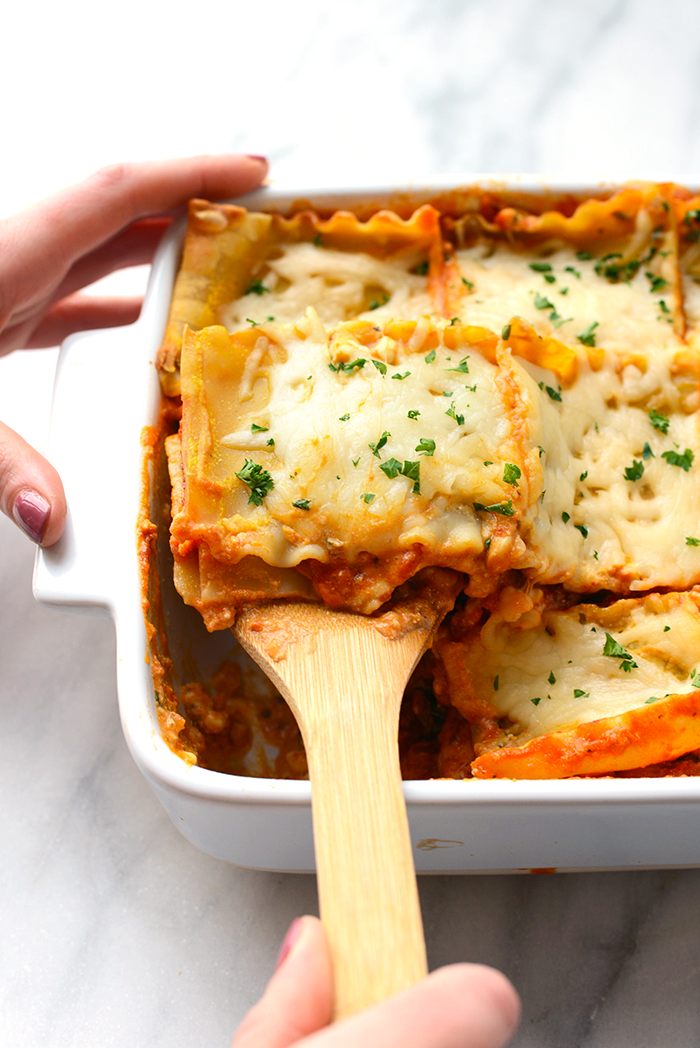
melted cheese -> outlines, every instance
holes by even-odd
[[[560,389],[561,401],[552,400],[546,390],[553,380],[531,364],[524,364],[535,380],[546,384],[539,397],[543,474],[543,496],[536,507],[529,543],[543,561],[536,573],[540,581],[564,583],[568,588],[582,592],[606,588],[618,591],[647,589],[657,586],[686,587],[700,580],[700,547],[685,542],[700,537],[700,436],[697,413],[700,360],[686,353],[683,359],[669,348],[652,354],[637,349],[634,363],[625,363],[627,356],[606,352],[593,371],[584,353],[579,354],[578,380],[568,389]],[[692,462],[688,470],[662,457],[679,453]],[[667,419],[667,433],[652,424],[651,417]]]
[[[361,323],[340,327],[330,336],[311,309],[305,321],[289,326],[266,325],[237,338],[216,327],[185,335],[182,360],[183,416],[182,463],[185,496],[180,511],[174,514],[172,533],[178,544],[204,540],[214,556],[231,563],[252,555],[278,567],[292,567],[308,559],[324,562],[339,556],[350,566],[362,553],[383,556],[419,545],[427,551],[428,563],[458,564],[466,571],[482,551],[494,517],[514,537],[517,518],[530,501],[528,463],[537,444],[528,422],[534,406],[525,393],[514,415],[514,406],[526,376],[506,352],[497,364],[482,354],[463,330],[427,322],[384,329]],[[250,501],[252,487],[239,477],[247,460],[266,472],[267,489],[256,505]]]
[[[594,324],[595,345],[606,349],[657,352],[680,343],[673,330],[671,313],[675,298],[673,276],[664,265],[669,282],[659,291],[654,293],[647,274],[652,269],[643,265],[630,282],[612,282],[595,272],[595,260],[580,260],[572,249],[563,248],[542,258],[505,248],[481,244],[456,253],[461,275],[473,286],[462,305],[461,319],[498,331],[515,315],[527,321],[542,335],[550,334],[572,346],[578,345],[578,336]],[[552,266],[548,274],[555,282],[547,282],[544,274],[530,268],[544,263]],[[663,312],[661,301],[670,312]]]
[[[621,601],[606,609],[584,604],[566,611],[545,611],[538,627],[525,629],[507,623],[496,613],[481,630],[474,631],[464,643],[463,654],[472,692],[503,726],[505,734],[482,749],[524,744],[539,736],[620,715],[678,694],[699,695],[693,682],[700,681],[700,596],[695,592]],[[629,656],[604,655],[608,634]]]
[[[283,245],[279,258],[268,259],[265,277],[256,285],[259,293],[249,293],[221,308],[219,321],[230,331],[237,330],[251,322],[264,323],[271,315],[277,323],[293,322],[302,316],[308,307],[313,307],[325,325],[332,326],[350,318],[365,317],[381,324],[391,318],[416,319],[434,310],[427,289],[427,276],[412,274],[411,269],[415,264],[415,253],[392,260],[377,259],[366,253],[334,250],[310,243]]]

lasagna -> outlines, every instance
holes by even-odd
[[[463,574],[462,593],[421,670],[402,724],[405,764],[417,774],[516,778],[629,773],[674,762],[700,749],[695,723],[700,706],[700,518],[700,359],[696,335],[700,312],[700,200],[674,185],[639,184],[600,198],[547,200],[469,190],[397,211],[267,214],[194,200],[159,365],[168,418],[182,414],[165,439],[171,494],[170,540],[176,589],[212,631],[231,627],[242,604],[273,599],[313,601],[371,616],[425,568],[451,568]],[[195,709],[207,708],[199,684]]]

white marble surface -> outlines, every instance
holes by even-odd
[[[580,177],[619,171],[700,174],[700,7],[687,0],[417,0],[273,0],[263,5],[217,0],[198,10],[180,0],[161,5],[123,0],[117,17],[78,0],[56,5],[43,0],[3,12],[3,163],[0,167],[0,212],[6,213],[110,160],[236,149],[271,155],[274,175],[340,182],[462,171],[558,172]],[[282,935],[294,915],[316,908],[314,879],[235,869],[195,851],[173,828],[128,755],[117,720],[112,626],[106,621],[63,615],[34,605],[30,590],[32,549],[11,523],[0,519],[0,704],[3,741],[0,884],[0,1045],[15,1048],[117,1048],[221,1048],[264,984]],[[524,1020],[514,1042],[519,1048],[687,1048],[700,1042],[700,870],[529,877],[425,878],[421,890],[431,966],[466,958],[495,964],[510,975],[524,998]],[[38,444],[44,442],[54,351],[0,360],[0,417]],[[112,285],[131,288],[144,282],[141,269]],[[206,48],[206,60],[196,64],[196,44]]]

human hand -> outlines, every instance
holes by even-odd
[[[233,1039],[232,1048],[355,1048],[361,1045],[365,1048],[504,1048],[515,1029],[519,1016],[519,1000],[509,981],[494,969],[472,964],[458,964],[440,969],[414,986],[350,1018],[329,1026],[332,1011],[333,985],[331,962],[325,933],[319,919],[307,916],[292,924],[283,945],[277,970],[270,981],[262,998],[248,1013]]]
[[[218,199],[239,195],[258,186],[268,170],[264,158],[241,156],[205,156],[193,158],[119,165],[102,169],[81,183],[58,192],[23,211],[0,222],[0,356],[17,349],[53,346],[75,331],[133,323],[138,318],[142,298],[99,297],[80,294],[78,290],[117,269],[149,262],[175,211],[191,197]],[[63,488],[56,470],[15,432],[0,422],[0,510],[12,518],[29,537],[47,547],[56,542],[64,529],[66,506]]]

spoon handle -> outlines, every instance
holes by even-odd
[[[387,703],[387,682],[364,672],[365,666],[359,665],[342,681],[324,681],[324,704],[305,729],[313,796],[313,815],[320,911],[329,939],[334,964],[335,988],[335,1018],[342,1018],[383,999],[421,979],[427,972],[425,943],[399,763],[397,743],[400,695]]]

